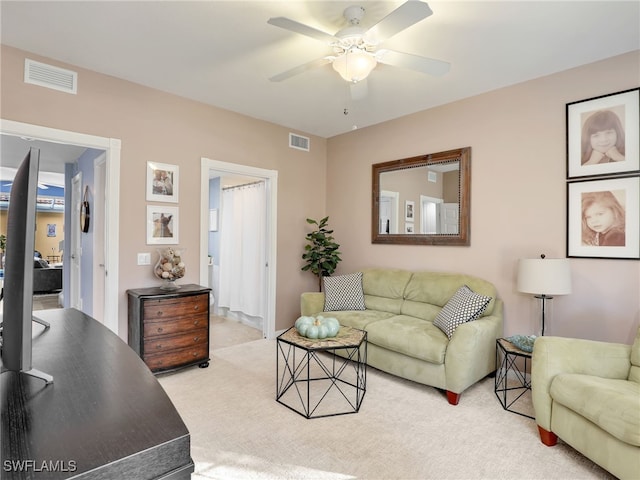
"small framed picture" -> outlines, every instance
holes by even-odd
[[[47,237],[56,237],[56,224],[47,224]]]
[[[218,209],[216,208],[214,209],[210,209],[209,212],[209,231],[216,232],[218,231]]]
[[[413,222],[415,218],[415,203],[416,202],[407,200],[406,202],[405,200],[405,221],[409,222]]]
[[[413,234],[414,232],[414,223],[410,223],[408,222],[406,223],[405,224],[405,234]]]
[[[147,244],[179,244],[178,234],[179,220],[178,207],[171,207],[159,205],[147,205]]]
[[[567,183],[567,257],[613,258],[618,259],[640,259],[640,176],[572,182]]]
[[[155,162],[147,162],[146,189],[146,201],[153,201],[178,203],[179,177],[179,167],[175,165],[166,164]]]
[[[640,172],[640,88],[634,89],[571,103],[566,105],[567,149],[567,179],[615,174]]]

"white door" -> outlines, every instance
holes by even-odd
[[[379,233],[383,234],[385,233],[394,234],[398,234],[398,218],[399,192],[382,190],[380,194],[379,215]]]
[[[441,203],[440,217],[442,228],[442,233],[447,234],[459,234],[459,203]]]
[[[386,234],[391,233],[391,219],[392,213],[391,198],[380,198],[379,211],[379,228],[378,233],[382,234]]]
[[[94,192],[93,205],[90,222],[93,233],[94,244],[93,247],[93,318],[103,323],[104,315],[104,298],[106,275],[105,228],[105,214],[106,204],[105,200],[106,154],[102,153],[94,162]]]
[[[82,198],[82,173],[80,172],[72,178],[71,205],[72,203],[71,224],[69,231],[64,233],[69,235],[70,239],[70,275],[69,298],[69,307],[82,310],[81,289],[81,257],[82,253],[81,240],[80,215]]]
[[[420,228],[419,233],[424,234],[435,234],[444,233],[441,226],[441,222],[439,216],[440,206],[444,204],[442,199],[421,195],[420,198]]]

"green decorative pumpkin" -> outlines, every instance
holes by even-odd
[[[334,337],[339,333],[340,325],[337,319],[333,317],[324,317],[320,315],[316,317],[310,316],[302,316],[296,320],[295,327],[298,333],[302,336],[312,339],[322,339]]]

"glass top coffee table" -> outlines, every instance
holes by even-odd
[[[354,413],[358,412],[366,391],[366,383],[367,335],[365,331],[348,327],[341,327],[337,337],[320,340],[309,339],[298,334],[296,328],[292,327],[277,337],[277,390],[276,401],[307,418],[316,418]]]

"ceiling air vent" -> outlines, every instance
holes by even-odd
[[[305,151],[309,151],[310,139],[306,137],[291,133],[289,133],[289,146],[292,148]]]
[[[25,66],[24,79],[25,83],[32,84],[57,90],[73,94],[77,94],[77,72],[75,72],[39,62],[29,59],[25,59]]]

